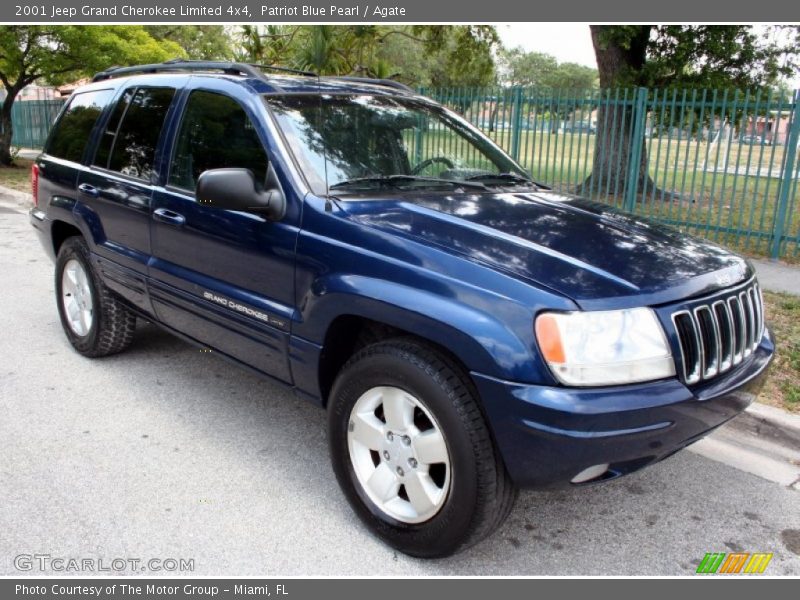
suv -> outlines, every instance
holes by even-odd
[[[610,480],[664,459],[737,415],[754,399],[774,350],[752,266],[727,250],[533,182],[522,167],[464,119],[396,82],[283,73],[240,63],[174,62],[107,70],[71,95],[33,167],[32,223],[55,264],[56,303],[65,334],[77,352],[95,358],[122,351],[131,343],[138,317],[277,381],[327,410],[332,468],[355,513],[383,540],[407,554],[424,557],[445,556],[476,542],[498,528],[512,508],[518,488],[585,485]]]

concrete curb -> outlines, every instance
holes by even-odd
[[[21,192],[4,186],[0,186],[0,199],[12,203],[22,208],[29,209],[32,205],[31,193]]]
[[[795,415],[773,407],[758,403],[753,403],[748,409],[729,423],[729,427],[745,433],[769,440],[777,444],[800,452],[800,415]]]

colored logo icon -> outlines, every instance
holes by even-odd
[[[706,553],[697,568],[696,574],[763,574],[774,555],[771,553],[752,553],[738,552],[736,553]]]

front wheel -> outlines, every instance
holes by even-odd
[[[516,493],[494,445],[468,378],[456,364],[440,352],[413,339],[396,339],[368,346],[350,358],[332,388],[329,412],[329,437],[333,467],[339,482],[356,513],[379,537],[402,552],[419,557],[443,557],[478,542],[500,526],[512,508]]]

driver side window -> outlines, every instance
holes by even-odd
[[[176,142],[170,169],[169,184],[187,190],[194,191],[199,176],[205,170],[231,167],[251,169],[257,181],[264,183],[266,178],[268,163],[266,153],[251,121],[239,103],[227,96],[218,93],[203,91],[193,91],[188,100]]]

